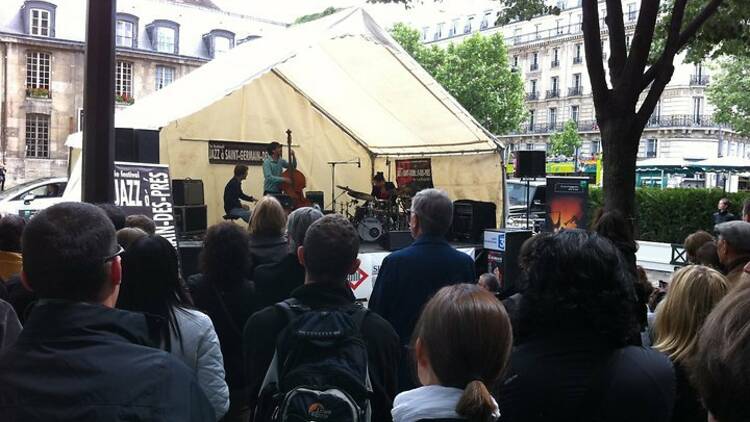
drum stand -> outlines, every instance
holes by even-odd
[[[344,161],[329,161],[328,164],[331,165],[331,194],[333,199],[331,208],[335,213],[337,196],[335,196],[335,168],[337,164],[357,164],[359,169],[361,166],[361,161],[360,157],[355,159]]]

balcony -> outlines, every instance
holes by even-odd
[[[583,60],[583,57],[581,56],[577,56],[573,58],[573,64],[581,64]]]
[[[581,96],[583,95],[583,87],[581,86],[575,86],[568,89],[568,97]]]
[[[558,90],[547,90],[546,93],[546,99],[557,98],[561,97],[560,96],[560,91]]]
[[[649,120],[646,126],[647,129],[670,128],[691,128],[720,129],[732,130],[731,126],[727,124],[721,124],[714,121],[712,115],[670,115],[666,116],[652,116]],[[530,126],[525,125],[518,131],[513,132],[514,135],[533,134],[544,134],[562,130],[563,123],[557,123],[554,128],[550,128],[550,124],[538,124]],[[578,123],[578,132],[597,132],[599,128],[595,120],[580,120]]]
[[[535,71],[539,70],[539,68],[538,63],[533,63],[531,64],[530,65],[530,71]]]
[[[560,64],[559,60],[553,60],[551,63],[551,68],[555,68],[559,67]]]
[[[539,96],[538,92],[530,92],[526,94],[526,100],[529,101],[539,100]]]
[[[710,82],[710,77],[707,75],[691,75],[690,78],[690,85],[693,86],[705,86],[709,84]]]

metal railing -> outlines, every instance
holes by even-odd
[[[573,58],[573,64],[581,64],[583,60],[583,57],[581,56],[577,56]]]
[[[539,68],[538,63],[532,63],[529,68],[531,72],[532,71],[537,71]]]
[[[671,115],[667,116],[651,117],[645,128],[719,128],[731,130],[731,125],[716,122],[711,115]],[[509,133],[513,135],[528,134],[542,134],[558,132],[563,130],[564,122],[555,122],[554,125],[549,123],[537,123],[533,125],[523,125],[519,130]],[[594,120],[580,120],[578,123],[578,132],[590,132],[599,130],[598,123]]]
[[[559,67],[560,63],[560,61],[558,60],[553,60],[551,63],[551,68],[554,68]]]
[[[693,86],[705,86],[709,84],[710,82],[710,76],[708,75],[691,75],[690,78],[690,85]]]
[[[583,94],[583,87],[581,86],[573,86],[575,87],[570,87],[568,90],[568,95],[569,97],[576,96],[582,96]]]
[[[537,92],[529,92],[528,94],[527,92],[526,99],[527,101],[531,101],[538,100],[539,98],[539,93]]]
[[[547,90],[546,93],[546,99],[555,98],[559,98],[560,96],[560,91],[558,90]]]

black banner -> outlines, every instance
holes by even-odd
[[[399,189],[408,186],[415,193],[423,189],[434,188],[433,184],[431,168],[431,161],[428,157],[427,159],[418,159],[396,160],[396,179]]]
[[[209,164],[234,164],[257,165],[262,165],[266,150],[268,144],[262,143],[232,142],[216,141],[209,141],[208,148]]]
[[[153,219],[156,226],[156,234],[165,238],[177,249],[177,245],[169,169],[168,165],[135,163],[115,162],[114,180],[115,184],[115,205],[122,208],[126,215],[143,214]]]

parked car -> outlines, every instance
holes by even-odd
[[[510,179],[506,181],[506,192],[508,199],[509,208],[508,216],[506,220],[506,227],[511,228],[522,228],[526,227],[527,202],[527,182],[516,179]],[[529,224],[538,231],[543,226],[546,215],[546,181],[529,181],[528,188]]]
[[[0,193],[0,214],[17,214],[28,218],[38,211],[63,201],[62,196],[68,181],[68,178],[50,178],[38,179],[20,184],[6,190]]]

